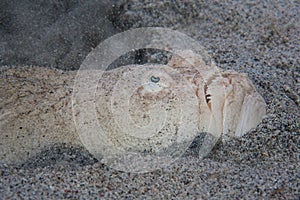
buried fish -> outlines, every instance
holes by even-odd
[[[199,151],[199,157],[202,158],[209,153],[219,138],[223,135],[230,137],[240,137],[259,124],[266,113],[266,105],[264,100],[257,92],[251,81],[245,74],[241,74],[234,71],[223,71],[214,65],[206,65],[199,55],[190,50],[176,52],[167,65],[155,64],[146,64],[141,67],[132,65],[119,68],[102,74],[96,90],[95,101],[96,115],[87,114],[83,109],[89,107],[88,98],[81,96],[82,91],[75,92],[74,105],[75,119],[81,140],[87,149],[99,158],[107,157],[107,163],[122,162],[118,160],[121,155],[135,156],[139,154],[143,156],[150,154],[159,157],[177,157],[183,153],[200,131],[209,133]],[[91,77],[88,73],[94,74],[98,72],[85,72],[87,80]],[[92,123],[96,117],[98,124]],[[132,162],[127,160],[126,165]]]
[[[0,112],[1,116],[0,131],[0,154],[1,162],[8,163],[21,163],[43,149],[56,143],[65,143],[75,146],[83,146],[96,154],[108,155],[115,154],[119,155],[128,152],[148,152],[160,155],[166,152],[175,156],[184,153],[185,149],[200,131],[209,133],[215,138],[219,138],[222,134],[231,137],[240,137],[259,124],[266,112],[266,106],[264,100],[256,91],[253,84],[247,76],[233,71],[223,71],[214,65],[207,66],[202,60],[200,56],[189,50],[177,52],[166,65],[145,64],[141,68],[134,65],[126,66],[104,72],[98,82],[94,95],[89,100],[94,102],[95,110],[88,110],[80,99],[84,94],[78,94],[77,99],[73,86],[76,77],[76,73],[38,67],[23,67],[17,68],[1,67],[0,91]],[[96,114],[92,122],[96,121],[101,129],[100,133],[88,135],[88,128],[83,124],[77,123],[86,118],[84,112]],[[85,127],[87,132],[82,133],[80,127]],[[210,151],[209,147],[203,155]],[[76,132],[79,131],[79,138]]]

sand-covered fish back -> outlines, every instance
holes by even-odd
[[[50,146],[56,143],[68,143],[76,145],[80,143],[75,130],[72,119],[71,95],[75,73],[40,67],[1,67],[0,70],[0,116],[1,114],[0,128],[1,132],[0,137],[0,156],[2,162],[22,162],[39,151],[46,146]]]

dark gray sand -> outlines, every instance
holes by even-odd
[[[71,70],[78,69],[81,63],[92,48],[96,47],[100,41],[116,33],[117,29],[105,17],[112,4],[109,0],[54,0],[48,1],[44,0],[40,1],[22,0],[23,1],[13,0],[0,0],[0,64],[5,65],[32,65],[52,67]]]
[[[219,67],[247,73],[259,92],[266,99],[268,115],[258,127],[243,137],[217,145],[206,159],[200,160],[192,153],[188,153],[168,168],[144,174],[122,173],[109,168],[94,159],[86,150],[62,144],[46,148],[43,152],[28,160],[21,166],[16,166],[0,163],[0,199],[63,199],[67,198],[74,199],[118,199],[122,198],[137,199],[300,199],[300,193],[300,132],[299,128],[300,120],[299,102],[300,84],[300,1],[223,1],[166,1],[151,0],[149,1],[121,1],[113,7],[108,18],[112,22],[111,27],[116,30],[147,26],[162,26],[181,31],[198,40],[210,53]],[[38,64],[44,67],[43,62],[35,62],[32,55],[39,57],[39,52],[45,56],[45,62],[57,57],[47,57],[48,53],[43,54],[44,40],[37,37],[30,40],[23,39],[26,45],[17,44],[22,40],[22,29],[36,26],[18,26],[19,33],[7,33],[10,29],[7,21],[18,25],[19,20],[7,14],[8,18],[0,18],[0,56],[2,64]],[[65,10],[63,15],[57,15],[58,21],[68,20],[67,14],[75,15],[76,9],[83,10],[81,1],[74,1],[73,9]],[[60,30],[56,25],[48,27],[51,32],[63,33],[64,38],[68,38],[68,29]],[[82,52],[72,37],[73,31],[68,40],[72,44],[75,52]],[[85,26],[80,29],[71,29],[79,34],[89,29]],[[49,62],[51,66],[64,69],[63,62],[53,65]],[[24,15],[20,14],[21,18],[38,17],[38,15]],[[68,54],[60,54],[61,60],[68,59]],[[50,1],[54,4],[73,1]],[[36,46],[32,45],[33,54],[28,46],[32,41]],[[41,20],[37,27],[47,24]],[[29,34],[42,34],[38,30]],[[57,40],[54,44],[65,45]],[[31,18],[27,21],[39,21]],[[39,47],[43,51],[37,51]]]

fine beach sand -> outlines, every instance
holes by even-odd
[[[0,66],[18,66],[33,65],[43,67],[53,67],[65,70],[76,69],[92,47],[115,32],[132,28],[150,26],[161,26],[175,29],[184,33],[199,41],[211,55],[218,66],[226,70],[230,69],[247,74],[267,103],[267,115],[259,126],[241,138],[234,139],[218,144],[206,159],[199,160],[192,148],[168,168],[142,174],[136,174],[120,172],[110,168],[97,161],[88,151],[81,146],[75,133],[66,133],[59,130],[45,130],[46,137],[39,135],[41,143],[35,143],[37,151],[29,157],[18,155],[22,163],[8,164],[2,156],[3,148],[8,146],[13,149],[31,142],[37,133],[16,139],[14,144],[0,142],[1,155],[0,168],[0,199],[99,199],[261,199],[300,199],[299,173],[300,137],[299,125],[300,121],[300,41],[300,4],[296,1],[232,1],[228,2],[218,1],[175,1],[171,3],[156,0],[142,1],[134,0],[130,1],[122,0],[113,6],[105,5],[112,8],[106,13],[108,22],[94,23],[93,30],[88,25],[76,28],[77,24],[72,21],[78,17],[78,24],[103,16],[95,15],[80,17],[84,10],[94,8],[98,1],[91,0],[88,5],[75,0],[63,5],[65,9],[55,9],[59,1],[51,1],[48,6],[53,8],[45,11],[45,5],[40,5],[48,15],[41,19],[35,14],[22,15],[17,13],[25,10],[38,9],[30,1],[13,9],[12,3],[5,3],[5,11],[0,5]],[[66,79],[65,82],[51,82],[50,88],[59,93],[61,84],[72,90],[72,80]],[[13,87],[14,79],[22,80],[18,73],[11,73],[10,86],[0,85],[1,98],[7,88],[19,88]],[[43,77],[29,71],[25,81],[43,82]],[[14,21],[14,16],[24,17],[24,23],[30,21],[35,25],[35,32],[29,31],[29,25],[25,26],[20,19]],[[53,69],[38,68],[34,71],[44,75],[53,74]],[[108,31],[103,35],[95,34],[102,23],[105,23]],[[38,48],[51,48],[46,51],[36,50],[32,52],[27,48],[31,46]],[[46,28],[51,39],[39,37]],[[80,40],[75,34],[93,38],[90,40]],[[68,78],[63,71],[59,71],[61,79]],[[56,103],[53,97],[53,105],[60,107],[64,102]],[[56,12],[60,12],[56,19],[51,21]],[[12,92],[12,99],[19,95]],[[4,83],[3,72],[0,83]],[[12,101],[8,106],[15,106]],[[65,25],[72,28],[61,28]],[[58,50],[54,55],[53,48]],[[1,104],[2,111],[6,106]],[[41,57],[36,56],[41,51]],[[74,61],[73,56],[79,59]]]

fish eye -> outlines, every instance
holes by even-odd
[[[150,80],[152,81],[150,82],[158,83],[160,80],[160,78],[155,76],[151,76]]]

